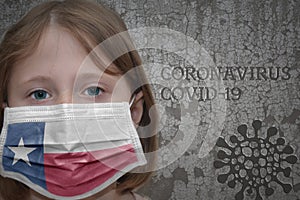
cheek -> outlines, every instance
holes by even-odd
[[[10,107],[25,106],[26,104],[26,103],[25,99],[24,99],[20,97],[14,93],[10,93],[7,98],[7,105]]]
[[[130,97],[131,97],[130,91],[125,88],[121,91],[114,90],[111,96],[111,101],[114,102],[128,102],[130,101]]]
[[[8,78],[7,85],[6,89],[7,93],[6,99],[9,106],[10,107],[21,106],[22,104],[22,94],[20,90],[20,87],[18,87],[18,80],[20,80],[19,73],[16,72],[16,66],[14,66],[10,72],[10,76]]]
[[[123,86],[119,85],[116,86],[112,88],[111,94],[111,98],[110,98],[112,102],[121,102],[121,101],[125,102],[129,102],[131,98],[131,92],[128,86],[124,84]]]
[[[21,88],[16,86],[16,83],[10,81],[8,84],[7,89],[7,104],[9,107],[13,107],[24,106],[28,105],[27,98],[26,99],[26,94]],[[13,80],[12,78],[11,80]]]
[[[8,86],[7,87],[7,95],[6,99],[9,106],[12,107],[17,106],[20,102],[17,101],[21,98],[18,96],[19,92],[18,94],[18,89],[16,87],[15,88],[13,83],[9,82]]]

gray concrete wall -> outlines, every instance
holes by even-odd
[[[145,68],[153,88],[161,116],[159,130],[160,144],[158,169],[149,183],[139,191],[155,200],[174,199],[178,200],[273,199],[286,199],[293,200],[300,199],[300,134],[299,130],[300,120],[299,82],[300,50],[300,0],[249,0],[245,1],[229,0],[194,1],[190,0],[158,1],[153,0],[105,1],[101,2],[117,10],[135,35],[134,39],[140,44],[140,53],[144,61]],[[40,0],[1,1],[0,6],[1,33],[34,5],[39,4]],[[147,33],[159,42],[152,45],[141,43]],[[166,33],[165,39],[158,37]]]

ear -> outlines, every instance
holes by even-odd
[[[137,93],[135,97],[134,101],[131,107],[131,116],[136,128],[137,128],[140,121],[142,117],[143,113],[143,105],[144,101],[143,96],[143,92],[141,91]]]

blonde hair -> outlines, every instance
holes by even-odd
[[[117,13],[99,4],[90,1],[80,0],[67,0],[63,1],[51,1],[43,3],[35,7],[29,12],[17,23],[10,28],[5,34],[0,46],[0,104],[7,102],[7,86],[12,67],[19,61],[29,56],[37,47],[41,37],[48,26],[53,23],[63,28],[71,33],[81,44],[88,54],[99,44],[109,38],[119,33],[126,31],[127,27]],[[122,193],[136,188],[146,182],[149,178],[154,165],[155,158],[151,157],[146,167],[148,172],[142,173],[127,173],[118,180],[117,191]],[[29,196],[29,188],[23,184],[14,180],[0,176],[0,196],[4,199],[23,199]],[[125,73],[133,68],[142,65],[141,60],[136,50],[133,50],[126,53],[113,60],[113,64],[119,69],[121,73]],[[144,104],[143,106],[144,110],[139,126],[145,126],[150,123],[149,110],[154,104],[153,96],[149,85],[145,84],[137,88],[136,92],[143,91]],[[157,139],[155,134],[149,133],[153,136],[145,138],[140,138],[145,153],[154,152],[157,148]],[[131,49],[133,45],[130,40],[121,38],[123,47]],[[132,78],[142,81],[146,80],[144,72],[139,70],[137,75]],[[3,125],[3,117],[4,109],[0,107],[0,124]],[[151,123],[156,125],[156,118],[151,117]],[[113,52],[106,52],[108,55]]]

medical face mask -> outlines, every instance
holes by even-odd
[[[128,103],[100,103],[96,104],[64,104],[49,106],[35,106],[6,108],[4,114],[4,123],[0,138],[0,174],[4,177],[12,178],[25,184],[32,189],[47,197],[57,199],[79,199],[91,196],[97,193],[116,181],[122,176],[136,167],[146,164],[146,161],[138,135],[132,121],[130,111],[130,107]]]

